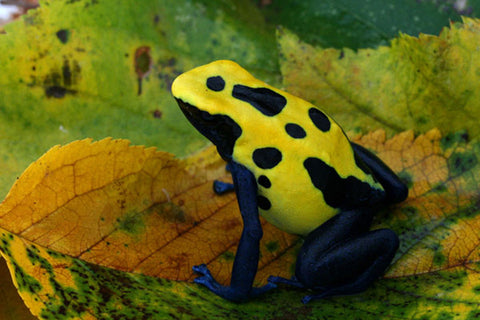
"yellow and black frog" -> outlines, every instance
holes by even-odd
[[[379,158],[361,146],[350,142],[339,125],[319,108],[286,92],[277,89],[257,79],[233,61],[221,60],[196,68],[177,77],[172,86],[172,93],[186,117],[196,129],[216,145],[219,153],[227,162],[233,178],[233,185],[219,182],[214,183],[218,194],[235,189],[244,225],[233,267],[230,286],[223,286],[217,283],[205,265],[194,266],[194,271],[202,275],[194,280],[218,295],[231,301],[241,301],[268,291],[281,283],[314,290],[315,294],[304,297],[303,302],[328,296],[358,293],[366,289],[389,265],[399,245],[398,237],[390,229],[369,230],[374,213],[382,206],[403,201],[408,195],[408,188]],[[306,236],[296,263],[295,276],[291,279],[270,276],[268,284],[262,287],[252,287],[259,260],[259,242],[262,236],[259,214],[272,224],[287,232]]]

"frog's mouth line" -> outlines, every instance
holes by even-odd
[[[213,115],[179,99],[176,98],[181,110],[192,125],[203,135],[209,139],[212,143],[216,145],[219,153],[224,160],[228,161],[232,160],[233,149],[236,141],[242,133],[242,130],[236,122],[226,115]]]

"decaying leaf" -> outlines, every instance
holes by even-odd
[[[480,116],[480,96],[476,86],[480,81],[480,53],[477,49],[477,45],[480,41],[480,25],[478,20],[464,18],[464,24],[456,23],[443,30],[439,37],[421,34],[418,38],[403,35],[391,41],[391,46],[354,51],[349,49],[338,50],[317,48],[302,42],[296,36],[285,30],[279,31],[279,39],[281,58],[280,62],[286,90],[302,97],[325,109],[349,130],[365,132],[379,128],[387,129],[390,134],[412,129],[422,133],[432,128],[437,127],[444,132],[468,131],[472,137],[476,137],[480,132],[477,120]]]
[[[415,138],[412,131],[404,132],[388,140],[384,131],[376,131],[364,136],[357,136],[352,139],[373,150],[409,184],[410,194],[406,202],[386,209],[378,214],[375,227],[390,227],[399,233],[402,245],[389,272],[365,293],[352,297],[334,298],[312,303],[305,310],[299,299],[305,292],[286,289],[241,306],[225,302],[218,308],[219,299],[201,287],[184,280],[192,280],[191,265],[208,262],[216,277],[224,283],[228,282],[232,262],[242,226],[234,194],[216,196],[212,190],[212,181],[216,179],[229,180],[228,173],[213,147],[184,160],[179,160],[170,155],[151,148],[132,146],[126,140],[78,141],[63,147],[54,147],[24,172],[0,207],[1,246],[0,251],[7,261],[20,293],[35,315],[68,312],[66,317],[99,318],[104,311],[130,315],[149,314],[154,309],[161,315],[180,305],[193,314],[216,315],[239,311],[233,318],[248,318],[252,309],[271,318],[278,314],[303,312],[305,316],[339,314],[349,316],[367,311],[378,318],[394,316],[405,318],[457,313],[472,314],[477,310],[476,298],[480,284],[477,276],[480,244],[477,236],[478,212],[475,177],[480,168],[477,158],[479,142],[470,140],[465,132],[442,136],[437,129]],[[264,221],[264,235],[258,282],[263,282],[269,274],[291,276],[296,249],[300,243],[295,237],[282,233]],[[148,295],[138,294],[148,284]],[[101,303],[108,296],[107,304]],[[387,308],[386,303],[396,306]]]

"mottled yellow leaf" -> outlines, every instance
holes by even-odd
[[[302,97],[325,109],[329,113],[347,129],[365,132],[380,128],[386,129],[390,134],[412,129],[421,133],[436,127],[445,132],[468,130],[472,137],[478,135],[480,131],[477,120],[480,116],[480,94],[477,88],[480,81],[480,52],[477,47],[480,40],[480,23],[477,19],[463,18],[464,23],[451,24],[450,28],[445,28],[439,36],[420,34],[418,38],[403,34],[392,40],[390,46],[383,46],[373,49],[361,49],[357,51],[346,48],[342,50],[336,49],[315,47],[300,41],[298,37],[281,28],[278,34],[281,55],[280,64],[286,91]]]
[[[212,184],[214,179],[226,177],[225,164],[216,153],[213,147],[185,160],[175,159],[172,155],[149,148],[130,146],[128,141],[107,139],[93,143],[89,140],[78,141],[63,147],[58,146],[53,148],[28,168],[14,186],[0,207],[0,226],[16,235],[52,250],[93,263],[117,269],[175,280],[187,280],[193,277],[192,266],[204,262],[212,263],[212,270],[223,283],[228,280],[235,247],[241,234],[242,224],[234,194],[220,197],[214,194]],[[294,237],[285,235],[268,224],[265,229],[272,229],[265,238],[266,243],[262,263],[266,264],[276,257],[274,252],[292,245]]]

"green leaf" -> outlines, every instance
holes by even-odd
[[[232,59],[252,68],[256,73],[267,79],[275,79],[277,68],[275,37],[267,29],[256,7],[248,1],[236,1],[234,6],[226,2],[197,1],[179,0],[173,6],[167,1],[56,1],[41,1],[41,7],[5,27],[6,34],[0,34],[0,63],[2,70],[0,85],[2,92],[0,99],[0,125],[3,129],[0,141],[0,165],[3,173],[0,177],[0,194],[4,194],[24,168],[51,146],[88,137],[99,139],[109,136],[127,138],[137,144],[154,145],[178,155],[185,155],[205,145],[205,140],[186,121],[170,93],[170,85],[175,77],[187,69],[217,59]],[[143,53],[143,74],[138,75],[138,53]]]
[[[421,2],[413,0],[393,0],[389,1],[377,0],[358,1],[354,0],[333,0],[321,1],[309,0],[305,1],[283,0],[278,0],[265,7],[266,14],[272,23],[284,26],[297,34],[304,41],[316,45],[339,48],[346,47],[354,49],[384,45],[400,32],[415,36],[421,33],[438,34],[443,26],[447,26],[450,20],[460,20],[459,16],[453,10],[441,11],[431,3]]]

